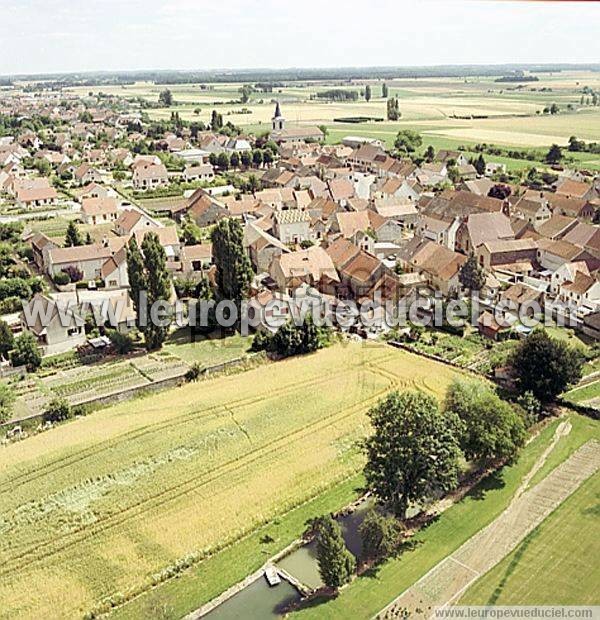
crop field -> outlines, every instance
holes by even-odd
[[[399,97],[402,117],[399,121],[342,126],[333,119],[354,116],[386,118],[386,102],[381,93],[381,81],[372,80],[352,81],[290,82],[268,93],[252,92],[246,104],[239,102],[241,83],[212,84],[202,88],[200,84],[184,84],[162,85],[142,82],[127,86],[78,87],[71,90],[85,94],[88,90],[127,97],[137,97],[156,102],[160,91],[167,87],[172,91],[175,104],[168,108],[154,108],[147,111],[155,119],[168,118],[174,110],[187,120],[209,121],[212,109],[218,109],[225,120],[257,132],[269,130],[274,100],[279,100],[288,124],[325,124],[337,139],[349,134],[368,135],[381,138],[390,144],[400,129],[413,129],[423,132],[425,141],[437,148],[449,148],[481,142],[520,147],[546,147],[553,143],[564,144],[572,134],[586,140],[600,140],[600,108],[581,103],[582,88],[600,91],[600,76],[596,73],[567,71],[552,74],[538,74],[539,81],[520,84],[495,82],[492,78],[472,77],[467,79],[437,78],[386,80],[390,96]],[[334,89],[354,90],[358,95],[357,101],[333,102],[315,98],[317,93]],[[559,115],[542,115],[542,109],[556,102],[562,110]],[[372,97],[368,103],[362,95],[366,84],[371,85]],[[593,163],[598,156],[586,156]]]
[[[238,375],[201,382],[120,404],[3,449],[0,454],[0,617],[73,618],[129,598],[176,571],[178,565],[194,562],[360,470],[362,459],[356,443],[369,430],[365,410],[391,388],[414,387],[441,396],[456,371],[384,345],[361,346],[354,344],[334,346],[317,354],[263,366]]]

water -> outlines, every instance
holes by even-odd
[[[316,557],[316,545],[314,541],[293,552],[278,562],[279,566],[308,587],[316,589],[324,585],[320,577]],[[347,547],[356,558],[360,559],[361,545],[361,539],[359,529],[371,504],[369,501],[365,501],[351,514],[338,518],[339,523],[342,529],[342,533]]]
[[[284,580],[277,586],[270,587],[263,575],[251,584],[204,616],[211,620],[268,620],[281,617],[284,609],[293,602],[300,600],[300,593],[290,584]]]

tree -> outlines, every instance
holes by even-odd
[[[220,114],[215,110],[213,110],[211,114],[211,130],[214,131],[219,131],[223,126],[223,118],[221,114]]]
[[[527,436],[524,418],[515,407],[504,401],[489,387],[481,382],[455,380],[447,390],[444,406],[444,410],[457,416],[463,422],[460,437],[461,448],[468,459],[489,460],[512,460],[523,445]]]
[[[240,158],[239,154],[235,151],[234,150],[231,154],[230,159],[230,163],[231,167],[235,169],[239,167],[240,162]]]
[[[488,195],[490,197],[495,198],[503,200],[507,199],[512,193],[512,190],[510,186],[503,184],[497,184],[490,188]]]
[[[363,560],[376,560],[388,557],[396,553],[402,540],[403,528],[400,522],[396,519],[392,517],[386,517],[373,508],[367,512],[359,529],[359,533],[362,541],[361,552],[361,556]]]
[[[85,244],[85,245],[89,245],[93,244],[93,239],[90,232],[89,231],[86,233]]]
[[[482,153],[480,153],[478,158],[475,160],[473,164],[477,172],[480,176],[484,176],[486,169],[486,163]]]
[[[371,86],[370,85],[366,85],[365,90],[365,99],[368,103],[371,99],[372,94],[371,90]]]
[[[422,139],[419,133],[412,130],[400,130],[398,133],[394,143],[395,148],[400,151],[407,153],[415,152],[422,144]]]
[[[546,155],[545,159],[547,163],[552,164],[556,164],[560,162],[562,158],[562,152],[561,148],[557,145],[553,144]]]
[[[217,166],[222,170],[226,170],[228,169],[230,164],[230,160],[229,156],[226,152],[222,152],[218,154],[217,159]]]
[[[354,557],[347,549],[342,535],[341,527],[331,516],[327,515],[320,518],[317,523],[316,534],[317,560],[321,577],[326,586],[337,589],[350,581],[356,568],[356,563]]]
[[[132,351],[134,347],[134,340],[130,333],[122,333],[115,329],[112,329],[107,331],[107,335],[115,351],[119,354],[124,355]]]
[[[248,168],[251,165],[252,161],[252,157],[251,152],[247,151],[242,151],[240,159],[241,163],[244,168]]]
[[[145,268],[145,279],[147,286],[147,297],[149,310],[157,302],[162,301],[166,302],[170,299],[171,285],[166,266],[166,254],[156,233],[146,233],[142,245]],[[168,326],[149,319],[143,330],[146,349],[151,350],[160,349],[168,333]]]
[[[386,83],[383,83],[382,86],[382,97],[387,99],[388,97],[388,87]]]
[[[434,161],[435,155],[435,150],[433,146],[432,145],[428,145],[424,155],[426,160],[426,161],[430,163]]]
[[[15,340],[12,331],[9,326],[4,320],[0,320],[0,358],[8,359],[8,353],[13,349]]]
[[[431,396],[415,391],[398,392],[393,391],[368,412],[374,431],[373,435],[365,441],[366,456],[365,475],[368,486],[375,496],[399,518],[405,517],[409,503],[421,501],[432,496],[434,492],[446,493],[456,487],[459,467],[460,450],[457,435],[461,422],[452,414],[441,414],[435,399]]]
[[[167,88],[160,92],[158,99],[159,104],[165,107],[170,107],[173,103],[173,97],[171,91]]]
[[[25,331],[15,339],[14,349],[11,353],[11,359],[12,365],[16,367],[25,365],[28,371],[33,372],[38,369],[42,361],[42,356],[38,347],[36,338],[31,332]]]
[[[48,421],[54,423],[64,421],[72,417],[73,415],[71,406],[67,400],[63,398],[54,398],[47,406],[43,413],[43,419],[46,423]]]
[[[475,256],[472,252],[460,270],[459,275],[459,280],[462,286],[470,291],[480,291],[485,284],[486,278],[485,273],[478,263]]]
[[[397,98],[388,98],[387,103],[387,119],[391,121],[398,121],[401,115],[399,108],[399,102]]]
[[[253,275],[250,260],[243,245],[243,230],[239,221],[231,218],[224,218],[213,229],[211,234],[213,263],[216,267],[216,283],[218,292],[221,298],[238,302],[247,296],[248,291]]]
[[[65,247],[81,246],[84,245],[84,241],[79,230],[77,225],[74,221],[70,221],[67,227],[65,238]]]
[[[147,285],[143,258],[135,238],[133,235],[128,242],[126,257],[129,286],[129,294],[132,301],[136,317],[136,324],[140,329],[141,293],[147,289]]]
[[[261,332],[256,335],[251,348],[255,351],[263,350],[275,353],[284,357],[306,354],[322,348],[328,340],[329,334],[327,329],[316,325],[311,315],[307,315],[301,325],[296,325],[290,321],[282,325],[272,336]]]
[[[0,383],[0,423],[5,422],[11,418],[13,411],[13,407],[16,397],[12,387],[5,383]]]
[[[581,379],[584,357],[581,351],[565,342],[551,338],[544,329],[537,329],[519,344],[511,357],[511,364],[516,377],[518,389],[521,393],[530,392],[542,403],[552,402],[555,398],[569,387],[577,383]]]
[[[253,163],[256,167],[260,167],[263,162],[263,154],[261,150],[257,149],[255,149],[252,154],[252,157]]]

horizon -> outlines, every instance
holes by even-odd
[[[308,67],[315,68],[421,67],[457,65],[537,64],[591,64],[600,59],[600,42],[596,35],[600,21],[600,2],[532,2],[481,0],[424,0],[416,5],[408,1],[375,0],[365,12],[363,5],[335,0],[325,5],[314,0],[283,7],[274,0],[259,3],[239,0],[217,7],[187,0],[168,3],[161,0],[133,0],[123,5],[115,0],[102,0],[89,6],[74,6],[64,0],[9,0],[0,31],[6,49],[18,50],[18,54],[0,54],[0,75],[7,76],[136,71],[195,71],[276,69]]]

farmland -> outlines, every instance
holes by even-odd
[[[338,345],[317,354],[163,392],[151,398],[120,404],[4,449],[0,454],[0,533],[0,597],[3,615],[23,617],[79,617],[109,600],[120,601],[177,571],[177,565],[193,563],[359,471],[362,458],[355,442],[367,433],[366,408],[389,389],[413,386],[440,396],[455,372],[444,366],[385,346]]]
[[[438,148],[448,148],[485,142],[504,146],[544,148],[553,143],[565,144],[571,135],[590,140],[600,140],[600,108],[581,103],[582,88],[600,90],[600,77],[596,72],[565,72],[538,74],[539,81],[517,86],[482,77],[402,79],[387,80],[389,95],[399,98],[402,117],[398,122],[383,122],[352,125],[333,121],[338,118],[364,116],[386,119],[386,101],[381,95],[381,81],[369,80],[346,82],[291,82],[268,93],[254,92],[247,103],[239,102],[241,83],[207,85],[193,84],[170,84],[175,104],[168,108],[154,108],[147,111],[152,119],[165,119],[176,111],[186,120],[209,121],[212,110],[217,108],[226,120],[250,131],[260,132],[269,131],[274,99],[279,100],[288,123],[326,125],[330,132],[329,141],[336,141],[348,134],[377,137],[391,145],[399,129],[413,129],[422,133],[426,143]],[[90,90],[127,97],[137,97],[155,103],[164,85],[141,82],[125,86],[102,86]],[[320,92],[332,89],[355,90],[359,95],[358,101],[330,102],[315,97]],[[599,156],[584,154],[585,165],[592,168],[600,166]],[[562,110],[558,115],[541,114],[542,109],[555,102]],[[368,103],[360,95],[367,83],[371,86],[373,95]],[[89,90],[86,86],[71,89],[81,94]]]

